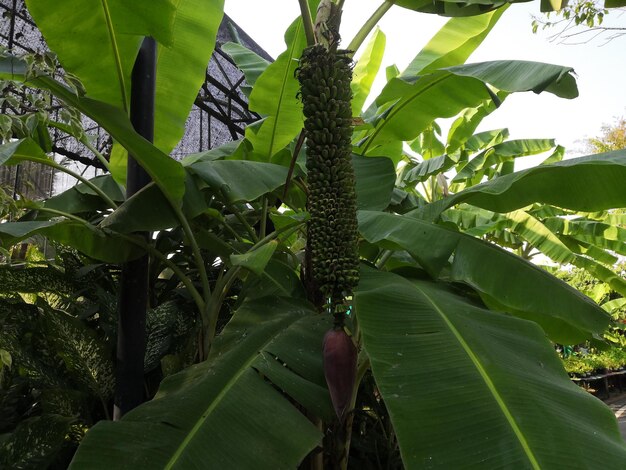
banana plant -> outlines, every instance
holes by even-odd
[[[167,157],[167,148],[150,145],[131,129],[122,98],[114,102],[96,93],[101,81],[78,68],[72,72],[85,82],[83,95],[13,55],[0,59],[0,77],[45,90],[96,121],[148,171],[154,182],[127,200],[116,200],[112,177],[81,181],[79,186],[34,206],[21,220],[0,224],[0,239],[7,247],[36,234],[73,246],[91,259],[111,264],[149,253],[154,279],[167,279],[172,288],[193,302],[200,326],[196,341],[198,363],[164,379],[155,397],[117,422],[102,420],[86,433],[70,468],[136,467],[141,468],[292,468],[306,462],[315,468],[348,467],[369,437],[361,432],[367,410],[380,409],[387,442],[396,442],[404,468],[510,467],[521,468],[619,467],[626,454],[612,411],[570,382],[547,336],[568,344],[599,335],[609,326],[610,316],[584,295],[505,247],[516,240],[492,244],[477,231],[488,218],[503,232],[515,225],[517,236],[548,250],[562,251],[556,240],[531,231],[539,211],[597,212],[626,207],[621,182],[626,175],[625,151],[563,161],[551,141],[507,141],[504,131],[474,136],[480,117],[492,112],[510,93],[543,92],[570,99],[578,94],[571,68],[534,62],[504,61],[464,64],[507,7],[499,3],[395,1],[396,7],[454,16],[402,73],[392,73],[387,85],[360,116],[356,115],[379,68],[384,40],[379,30],[356,63],[352,90],[359,100],[352,108],[350,145],[359,229],[360,283],[355,288],[342,327],[358,356],[353,385],[338,420],[334,386],[327,383],[329,365],[323,363],[322,340],[336,319],[321,310],[302,283],[301,267],[307,268],[306,251],[313,182],[305,156],[317,142],[305,133],[299,138],[302,123],[294,59],[310,51],[316,32],[333,45],[337,37],[339,3],[322,0],[320,12],[330,6],[332,14],[316,25],[318,2],[300,1],[302,15],[288,28],[285,52],[270,66],[236,45],[236,59],[252,85],[251,108],[265,117],[240,141],[174,162]],[[34,139],[24,138],[0,146],[2,164],[32,161],[53,166],[53,159]],[[350,43],[341,61],[354,54],[393,2],[384,2]],[[547,164],[514,173],[512,159],[543,149],[556,151]],[[447,145],[437,145],[438,119],[459,116]],[[124,16],[124,32],[149,33],[150,17],[137,18]],[[407,145],[426,158],[396,174]],[[469,206],[486,212],[473,212],[478,225],[466,226],[452,214]],[[160,231],[158,240],[146,242],[131,235],[138,230]],[[460,177],[447,187],[443,174],[456,166]],[[58,37],[59,58],[63,64],[63,47],[74,39]],[[421,192],[414,187],[425,180],[431,188]],[[118,77],[124,76],[124,61],[117,61]],[[179,28],[171,30],[174,45]]]

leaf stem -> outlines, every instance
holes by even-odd
[[[102,164],[106,169],[106,170],[110,172],[108,160],[90,143],[88,138],[87,136],[83,136],[83,138],[79,141],[82,143],[91,151]]]
[[[219,313],[225,297],[241,268],[240,266],[232,266],[224,275],[219,277],[214,288],[213,294],[207,306],[208,312],[208,327],[205,332],[203,344],[203,357],[206,358],[215,335]],[[297,221],[273,232],[260,240],[247,251],[252,252],[276,238],[282,234],[290,235],[292,231],[296,230],[306,222]]]
[[[376,25],[385,14],[393,5],[390,1],[384,1],[372,15],[363,25],[349,44],[347,48],[351,55],[354,55],[359,48]]]
[[[224,220],[222,222],[224,226],[230,234],[231,233],[239,242],[243,242],[243,238]]]
[[[379,258],[376,262],[376,268],[381,269],[392,255],[393,255],[393,251],[391,250],[384,250]]]
[[[311,46],[315,45],[315,39],[313,27],[313,23],[307,0],[298,0],[301,12],[301,16],[304,27],[305,34],[307,41],[307,45]]]
[[[100,0],[105,18],[107,30],[108,31],[115,62],[115,66],[119,82],[120,92],[122,101],[122,105],[125,112],[128,113],[128,100],[125,82],[118,45],[109,8],[106,0]]]
[[[264,195],[263,199],[261,216],[259,234],[260,237],[263,238],[266,236],[267,221],[268,213],[268,197]]]
[[[204,302],[207,303],[211,295],[211,290],[205,265],[200,248],[194,235],[188,220],[182,211],[182,209],[177,205],[172,204],[172,207],[190,244],[192,250],[194,261],[198,270],[202,286]],[[205,311],[201,311],[201,315],[204,323],[208,319]]]
[[[241,212],[237,209],[233,203],[228,202],[228,198],[226,194],[222,190],[222,194],[226,206],[233,214],[244,227],[246,229],[252,240],[255,243],[259,241],[258,237],[255,231],[251,225],[247,221]]]

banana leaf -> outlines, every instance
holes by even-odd
[[[619,468],[626,457],[626,446],[620,436],[616,421],[610,409],[571,381],[542,330],[531,322],[485,310],[444,285],[422,280],[410,280],[391,273],[368,269],[363,271],[356,297],[356,312],[376,383],[389,412],[398,441],[404,465],[406,469],[499,468],[533,469],[548,468]]]

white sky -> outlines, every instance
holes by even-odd
[[[524,93],[509,96],[500,109],[484,120],[480,130],[508,127],[512,138],[555,138],[572,153],[581,148],[580,139],[597,135],[603,123],[611,123],[614,118],[626,114],[626,36],[607,43],[602,37],[583,45],[559,45],[548,41],[548,36],[555,33],[553,29],[533,35],[531,29],[531,14],[539,13],[539,1],[512,5],[468,62],[508,59],[519,59],[551,63],[573,67],[578,77],[579,97],[573,100],[565,100],[546,93],[539,95]],[[299,12],[297,0],[226,0],[226,13],[272,56],[277,57],[285,48],[283,33]],[[402,70],[447,20],[433,15],[420,14],[394,5],[379,24],[388,39],[380,79],[384,78],[384,67],[395,63]],[[343,43],[347,45],[361,25],[380,4],[382,0],[346,0],[341,29]],[[606,18],[606,23],[617,23],[626,26],[626,12],[614,11]],[[378,86],[382,86],[382,80],[378,80]]]

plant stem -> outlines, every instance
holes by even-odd
[[[204,302],[207,303],[211,295],[211,290],[206,269],[199,246],[188,221],[181,208],[177,205],[172,205],[173,208],[192,249],[194,260],[200,276],[202,287]],[[206,312],[202,310],[201,315],[204,323],[207,319]]]
[[[376,262],[376,268],[381,269],[392,255],[393,255],[393,251],[391,250],[384,250],[379,258]]]
[[[222,222],[224,226],[239,242],[243,242],[243,239],[225,220]]]
[[[301,12],[301,15],[304,27],[305,34],[307,41],[307,46],[313,46],[315,43],[315,39],[313,27],[313,23],[308,4],[308,0],[298,0]]]
[[[228,202],[228,198],[226,194],[222,192],[222,197],[223,195],[225,205],[233,214],[244,227],[247,231],[251,238],[254,243],[259,242],[258,237],[255,231],[251,225],[246,221],[243,215],[232,203]]]
[[[241,268],[240,266],[232,266],[224,275],[219,277],[214,288],[212,297],[206,307],[208,311],[207,316],[208,320],[207,323],[208,327],[205,332],[203,344],[203,357],[206,358],[215,335],[219,313],[225,297]],[[250,252],[255,250],[268,243],[282,234],[289,236],[291,232],[296,230],[306,222],[295,222],[275,231],[260,240],[247,251]]]
[[[385,0],[364,24],[349,44],[347,48],[351,55],[354,55],[359,48],[376,25],[385,14],[393,5],[391,2]]]
[[[84,145],[91,151],[102,164],[106,169],[106,170],[110,172],[109,167],[109,163],[103,155],[90,143],[88,138],[85,135],[80,141]]]
[[[209,351],[215,335],[220,310],[227,293],[235,279],[241,268],[240,266],[233,266],[228,270],[224,276],[219,279],[215,286],[213,295],[210,302],[207,307],[208,311],[208,327],[205,333],[204,350],[203,349],[204,359],[208,356]]]
[[[424,190],[424,198],[425,198],[427,202],[433,202],[432,199],[432,198],[429,194],[428,188],[427,187],[423,181],[419,184],[421,184]]]
[[[268,197],[264,195],[262,205],[262,210],[260,223],[259,236],[263,239],[266,235],[266,231],[268,212]]]

